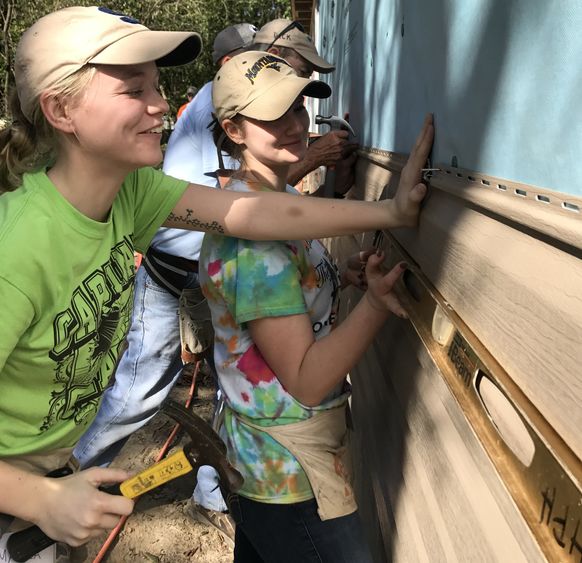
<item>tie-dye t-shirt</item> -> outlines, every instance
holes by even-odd
[[[318,407],[305,407],[285,390],[252,341],[247,323],[253,319],[308,313],[315,337],[319,338],[329,333],[337,315],[340,282],[337,269],[326,249],[319,241],[278,241],[260,242],[206,234],[199,259],[202,266],[200,276],[203,290],[208,299],[215,329],[215,359],[220,385],[228,405],[222,432],[231,461],[246,479],[239,494],[261,502],[285,504],[304,501],[313,497],[311,486],[300,464],[291,453],[267,434],[244,424],[232,411],[251,419],[255,425],[266,426],[286,424],[310,418],[318,411],[339,406],[347,400],[347,384],[341,385]],[[225,188],[237,191],[262,190],[261,185],[232,180]],[[286,334],[280,334],[281,347],[286,345]],[[288,186],[287,191],[301,197],[294,189]]]

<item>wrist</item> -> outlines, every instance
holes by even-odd
[[[377,303],[373,297],[371,296],[370,291],[366,291],[365,296],[365,302],[370,309],[374,311],[376,315],[380,314],[385,317],[389,317],[390,311],[385,308],[381,303]]]
[[[290,165],[287,176],[287,183],[293,186],[300,182],[311,170],[311,169],[306,168],[305,161],[301,161]]]
[[[2,488],[2,497],[0,500],[0,511],[28,522],[37,523],[41,514],[45,511],[45,490],[46,492],[45,482],[47,479],[40,475],[15,467],[0,461],[0,481]]]
[[[382,205],[384,217],[382,229],[388,229],[397,228],[401,226],[398,213],[395,209],[394,199],[390,198],[380,200],[380,204]]]
[[[55,479],[51,479],[43,476],[34,476],[39,480],[35,480],[35,485],[31,488],[32,496],[32,505],[33,511],[28,515],[26,519],[34,524],[39,525],[43,517],[52,513],[52,506],[55,501],[53,492],[54,492],[53,486]]]

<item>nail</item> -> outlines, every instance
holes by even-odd
[[[402,270],[406,270],[408,267],[408,263],[406,262],[402,262],[400,263],[400,267]]]

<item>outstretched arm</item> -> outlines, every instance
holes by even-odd
[[[402,173],[398,190],[394,199],[375,202],[332,200],[317,198],[300,198],[287,194],[263,192],[243,193],[221,190],[195,185],[190,185],[163,226],[218,233],[253,240],[286,240],[318,238],[349,234],[372,230],[416,225],[421,202],[427,189],[421,182],[421,169],[425,163],[431,147],[434,131],[432,121],[432,116],[428,116]]]

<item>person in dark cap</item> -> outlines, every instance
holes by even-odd
[[[194,86],[189,86],[186,91],[186,97],[188,101],[182,105],[180,107],[177,112],[176,117],[176,119],[180,118],[180,117],[188,105],[194,98],[197,92],[197,88]]]

